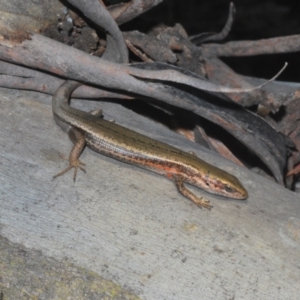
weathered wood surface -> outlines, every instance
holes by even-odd
[[[212,211],[200,209],[180,195],[171,181],[136,167],[116,161],[86,149],[81,157],[87,167],[87,174],[79,172],[76,183],[72,182],[73,172],[52,181],[52,176],[65,167],[67,163],[58,156],[58,151],[68,154],[72,145],[67,136],[54,122],[51,109],[51,97],[42,94],[0,89],[0,156],[0,221],[1,237],[26,248],[29,253],[39,249],[44,256],[62,263],[66,258],[75,265],[97,274],[129,290],[142,299],[299,299],[300,257],[300,197],[268,180],[236,166],[198,147],[166,129],[119,106],[107,103],[77,102],[73,105],[89,111],[92,107],[103,107],[105,117],[161,140],[194,152],[202,158],[238,176],[251,195],[247,201],[227,200],[195,189],[196,194],[202,194],[214,204]],[[6,280],[9,268],[1,271],[3,291],[19,288]],[[44,291],[46,299],[58,299]],[[29,283],[25,289],[30,296],[32,291]],[[82,275],[85,283],[89,281],[87,275]]]

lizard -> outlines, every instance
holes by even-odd
[[[211,209],[210,201],[197,196],[187,188],[185,187],[184,182],[193,185],[208,192],[229,198],[243,200],[248,197],[248,193],[239,180],[234,176],[206,162],[199,158],[194,154],[189,153],[136,132],[112,122],[107,121],[93,114],[82,111],[75,108],[71,107],[69,103],[72,92],[83,83],[67,80],[58,88],[53,97],[52,104],[54,119],[61,128],[68,133],[74,145],[67,159],[70,162],[68,167],[53,177],[55,178],[64,174],[74,167],[74,181],[76,180],[77,170],[80,169],[85,172],[85,164],[79,158],[86,145],[93,150],[97,152],[127,163],[129,163],[167,177],[168,179],[173,180],[179,192],[200,207]]]

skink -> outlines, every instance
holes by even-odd
[[[184,196],[192,201],[200,207],[211,208],[209,201],[197,196],[185,187],[184,183],[191,184],[208,192],[230,198],[242,200],[248,198],[248,193],[236,177],[198,158],[196,155],[188,153],[174,147],[150,138],[121,126],[104,120],[98,116],[75,109],[69,105],[69,100],[72,93],[81,83],[71,81],[67,81],[58,88],[53,97],[52,105],[54,117],[59,126],[64,130],[68,132],[70,137],[74,144],[69,156],[69,165],[66,169],[54,176],[54,178],[59,176],[74,168],[74,180],[75,180],[78,168],[85,171],[84,165],[78,158],[86,145],[93,150],[100,153],[131,164],[147,169],[164,176],[174,181],[179,192]]]

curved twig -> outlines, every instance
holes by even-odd
[[[228,18],[224,27],[221,32],[215,34],[211,34],[207,36],[202,33],[197,35],[192,36],[190,37],[190,41],[197,45],[199,45],[205,42],[218,41],[225,39],[229,33],[232,27],[235,15],[235,7],[233,2],[231,2],[229,7],[229,11]]]

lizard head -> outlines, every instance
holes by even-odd
[[[214,188],[212,189],[214,193],[225,197],[230,198],[242,200],[247,199],[248,195],[247,191],[238,179],[234,176],[222,170],[219,170],[222,172],[218,172],[217,176],[216,177],[214,173],[210,174],[210,185],[213,185]]]

